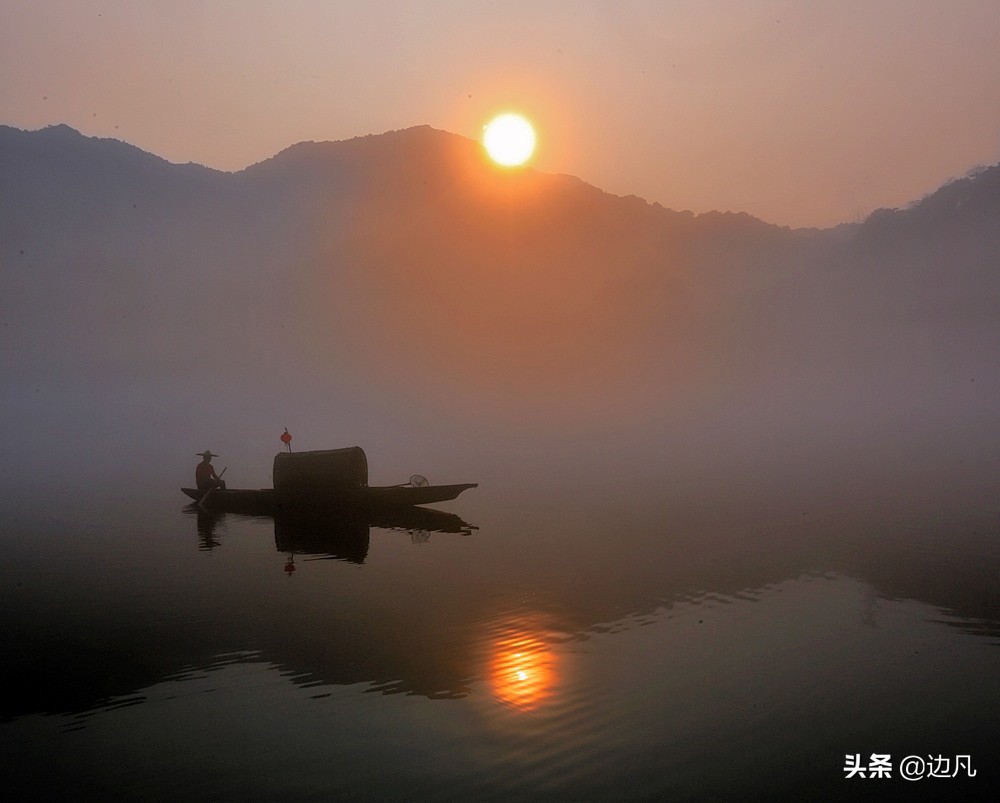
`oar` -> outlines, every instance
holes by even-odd
[[[205,508],[205,502],[210,495],[218,486],[213,486],[202,496],[198,503],[200,507]],[[223,471],[217,476],[220,480],[223,475],[228,468],[228,466],[223,469]]]

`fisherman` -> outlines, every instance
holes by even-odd
[[[196,467],[195,473],[196,477],[196,485],[199,490],[208,490],[214,488],[226,489],[225,483],[216,473],[211,463],[212,457],[218,456],[207,450],[202,453],[196,453],[204,459]]]

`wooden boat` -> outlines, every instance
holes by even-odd
[[[207,493],[203,507],[211,511],[241,513],[249,515],[273,515],[276,509],[276,497],[273,489],[216,489],[209,491],[182,487],[181,491],[196,503],[200,503]]]
[[[363,511],[389,510],[452,500],[467,489],[477,487],[477,483],[429,485],[420,476],[411,477],[411,482],[392,486],[369,486],[367,457],[359,446],[341,449],[276,454],[273,463],[274,489],[214,489],[206,491],[184,487],[181,491],[207,509],[268,515],[280,511],[316,509],[355,509]]]
[[[385,510],[437,503],[452,500],[467,489],[478,487],[477,483],[415,487],[409,485],[391,486],[366,486],[321,492],[312,490],[278,492],[274,489],[215,489],[210,492],[192,488],[181,488],[183,493],[198,503],[207,495],[204,506],[209,509],[253,515],[269,515],[279,510],[298,507],[322,508],[356,508],[360,510]]]

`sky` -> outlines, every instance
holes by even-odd
[[[471,0],[337,2],[330,0],[0,0],[0,123],[29,130],[63,122],[88,135],[119,138],[176,163],[192,161],[222,170],[240,170],[302,140],[338,140],[425,124],[477,140],[491,116],[511,109],[525,114],[537,127],[536,170],[574,175],[615,195],[635,195],[677,210],[746,212],[777,225],[826,227],[858,219],[880,207],[902,207],[977,166],[1000,162],[1000,0],[662,0],[486,2]]]

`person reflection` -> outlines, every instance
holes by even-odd
[[[215,513],[211,513],[201,508],[197,508],[196,512],[197,518],[197,530],[199,538],[199,549],[202,551],[210,551],[216,547],[220,546],[220,541],[216,540],[215,533],[216,527],[222,515]]]

